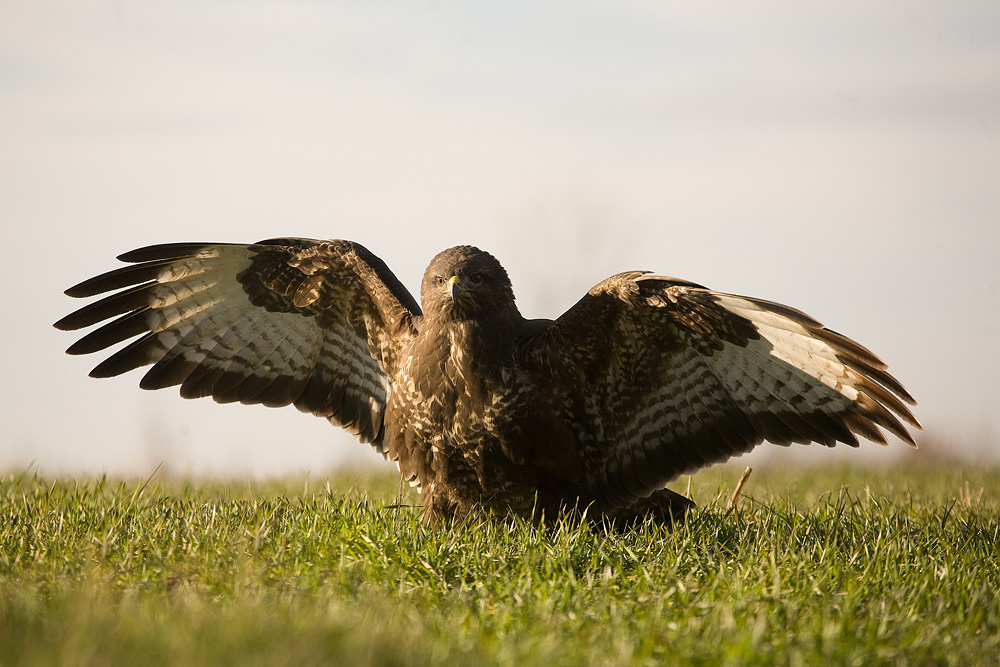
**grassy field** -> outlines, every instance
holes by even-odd
[[[11,475],[0,481],[0,665],[197,665],[696,664],[997,664],[1000,660],[1000,469],[941,466],[874,469],[809,468],[752,474],[735,512],[725,507],[742,469],[730,466],[696,475],[691,492],[701,507],[675,532],[647,524],[621,534],[558,522],[542,528],[510,519],[481,517],[433,531],[419,525],[415,496],[390,477],[312,479],[256,484],[170,480],[134,481],[38,479],[30,474]]]

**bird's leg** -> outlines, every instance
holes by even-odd
[[[422,521],[425,525],[432,526],[437,526],[447,521],[455,516],[458,508],[456,504],[447,497],[446,494],[436,493],[433,490],[428,493],[423,494],[424,506],[424,510],[422,516]]]
[[[603,518],[612,520],[616,524],[628,527],[644,520],[648,517],[658,522],[678,525],[683,522],[688,512],[696,507],[695,503],[688,498],[669,489],[664,488],[655,492],[646,498],[640,499],[631,506],[610,512],[605,514]]]

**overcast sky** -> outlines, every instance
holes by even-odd
[[[138,246],[169,241],[253,241],[278,235],[354,239],[376,252],[414,292],[429,257],[451,244],[474,243],[494,253],[508,269],[525,316],[556,316],[606,275],[628,269],[646,269],[793,305],[875,350],[917,398],[926,443],[968,458],[1000,454],[1000,3],[955,1],[679,3],[640,0],[569,3],[238,1],[167,2],[7,0],[0,4],[0,218],[8,240],[1,268],[3,327],[0,470],[34,465],[45,473],[148,475],[161,462],[167,472],[257,476],[326,471],[341,462],[373,459],[367,448],[323,421],[298,412],[180,400],[175,390],[141,392],[138,373],[103,381],[85,376],[100,359],[62,354],[75,337],[50,325],[79,304],[61,291],[84,278],[115,267],[114,255]],[[841,458],[821,448],[800,448],[791,459],[823,463]],[[897,441],[888,456],[916,457]]]

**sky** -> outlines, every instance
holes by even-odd
[[[279,236],[353,239],[380,256],[415,294],[428,259],[445,247],[470,242],[496,254],[511,275],[520,308],[527,317],[555,317],[608,274],[640,268],[794,306],[876,351],[918,400],[921,451],[863,443],[862,450],[764,447],[752,456],[767,463],[908,460],[939,454],[970,460],[1000,460],[1000,47],[1000,4],[992,0],[682,3],[636,0],[535,3],[210,0],[169,2],[10,0],[0,3],[0,222],[8,242],[0,268],[2,319],[0,469],[71,475],[150,475],[154,472],[232,477],[313,474],[378,460],[366,447],[324,421],[295,411],[182,400],[175,391],[141,392],[137,372],[102,381],[86,377],[100,357],[63,355],[75,337],[50,325],[81,304],[61,292],[75,282],[116,267],[115,255],[139,246],[172,241],[252,241]]]

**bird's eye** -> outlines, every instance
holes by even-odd
[[[468,276],[468,280],[471,285],[478,285],[482,283],[483,279],[483,274],[479,272],[475,272]]]
[[[444,278],[440,276],[437,276],[435,280],[436,280],[436,284],[440,287],[444,286],[446,282]]]

